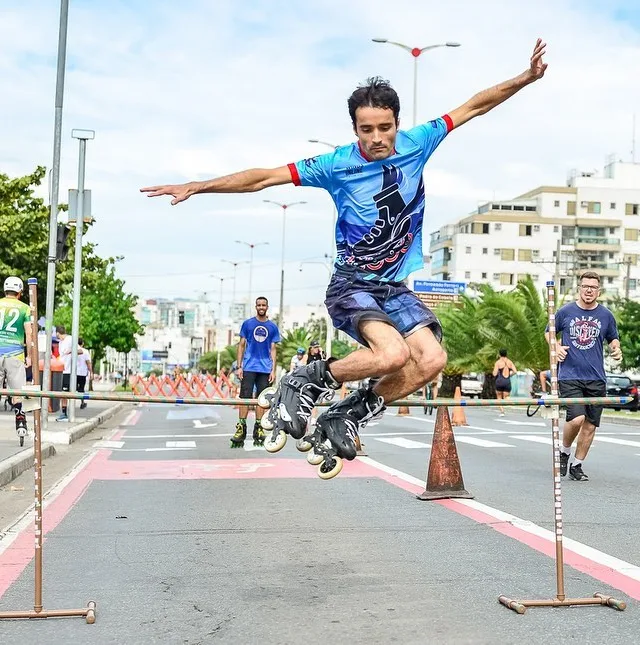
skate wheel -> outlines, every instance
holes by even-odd
[[[274,440],[272,435],[265,441],[264,446],[266,451],[270,453],[275,453],[281,450],[285,445],[287,441],[287,436],[284,431],[280,431]]]
[[[313,446],[312,445],[309,441],[307,441],[303,438],[298,440],[297,439],[296,446],[297,450],[304,453],[310,451]]]
[[[268,409],[270,406],[270,402],[276,392],[276,387],[268,387],[259,394],[258,399],[258,405],[263,408]]]
[[[314,451],[310,451],[307,455],[307,461],[311,466],[317,466],[323,463],[324,457]]]
[[[269,417],[266,413],[261,419],[260,424],[263,429],[268,431],[272,430],[275,424],[274,423]]]
[[[325,480],[333,478],[338,475],[341,471],[343,467],[343,460],[339,457],[336,456],[331,459],[329,464],[323,461],[318,467],[318,475],[320,478]]]

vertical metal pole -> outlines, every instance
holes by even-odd
[[[76,392],[77,386],[78,343],[80,320],[80,302],[82,262],[82,246],[84,218],[84,192],[86,148],[86,139],[79,139],[78,193],[77,202],[76,236],[75,243],[74,270],[72,320],[72,345],[70,387],[70,392]],[[75,420],[75,400],[71,399],[68,403],[68,415],[70,423]]]
[[[250,315],[252,303],[251,298],[252,300],[252,284],[253,262],[253,256],[254,246],[252,243],[250,246],[250,260],[249,283],[249,311],[247,315]]]
[[[34,413],[34,483],[35,501],[34,505],[35,515],[35,574],[34,597],[34,611],[38,613],[42,611],[42,507],[42,464],[41,441],[41,412],[38,408]],[[40,386],[39,361],[37,339],[37,322],[38,318],[37,305],[37,278],[29,278],[28,283],[32,333],[30,338],[26,339],[32,364],[33,382],[35,386]]]
[[[287,205],[281,205],[283,217],[282,226],[281,270],[280,291],[279,322],[278,320],[281,333],[283,332],[284,308],[283,300],[284,298],[284,268],[285,246],[286,216]]]
[[[563,532],[562,501],[560,467],[560,443],[559,420],[559,405],[553,405],[552,411],[553,470],[554,484],[554,517],[556,560],[557,600],[565,600],[564,579]],[[547,282],[549,351],[551,374],[551,397],[558,397],[557,357],[556,348],[557,343],[555,321],[555,286],[553,281]]]
[[[561,296],[562,294],[560,287],[560,270],[561,248],[561,239],[557,239],[556,251],[555,274],[554,279],[555,277],[555,285],[559,295]]]
[[[55,298],[57,227],[62,126],[65,71],[69,0],[61,0],[60,5],[59,37],[58,42],[54,129],[53,157],[51,175],[49,235],[47,266],[46,299],[45,324],[46,342],[43,371],[43,385],[46,390],[50,389],[51,383],[51,353],[53,330],[53,321]],[[48,408],[46,404],[42,411],[43,422],[46,430],[48,418]],[[36,319],[33,325],[37,325]]]
[[[418,72],[418,56],[414,56],[414,71],[413,104],[413,127],[417,126],[417,94]]]

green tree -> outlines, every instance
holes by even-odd
[[[612,302],[612,309],[617,323],[623,355],[621,366],[622,370],[635,369],[640,366],[640,303],[631,300],[623,299],[617,299]]]
[[[277,346],[277,362],[283,369],[288,370],[290,365],[291,358],[295,355],[298,348],[301,347],[307,350],[312,338],[306,327],[298,328],[286,331],[280,342]]]
[[[199,362],[199,369],[200,369],[212,374],[216,374],[218,355],[218,351],[204,353]],[[221,369],[230,369],[232,364],[237,359],[237,345],[230,345],[220,351],[220,365]]]
[[[85,345],[93,351],[93,359],[96,366],[104,357],[106,348],[111,347],[120,353],[127,353],[136,347],[136,335],[142,334],[144,330],[135,317],[133,310],[137,301],[137,297],[124,291],[124,282],[116,277],[112,260],[103,260],[105,267],[99,271],[94,270],[84,275],[81,294],[80,323],[80,336],[85,340]],[[62,324],[70,329],[72,320],[72,302],[70,294],[66,294],[63,305],[57,309],[54,318],[55,324]]]

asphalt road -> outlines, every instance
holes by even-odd
[[[550,432],[544,421],[511,410],[504,419],[487,410],[466,410],[469,426],[455,431],[466,487],[475,497],[474,501],[420,502],[414,497],[424,486],[434,419],[415,409],[410,417],[387,416],[367,429],[363,437],[367,457],[346,465],[342,474],[332,481],[322,481],[291,444],[274,456],[247,443],[243,451],[228,447],[236,416],[232,408],[136,406],[108,439],[97,443],[47,508],[44,595],[46,609],[79,607],[95,599],[99,612],[94,626],[79,619],[3,622],[0,627],[3,643],[141,643],[382,643],[485,644],[536,643],[627,644],[638,642],[640,631],[640,525],[637,497],[640,490],[640,428],[604,423],[585,466],[591,482],[563,481],[566,595],[579,598],[603,591],[629,603],[625,613],[604,607],[533,608],[521,617],[496,602],[500,593],[516,598],[547,598],[555,595],[554,547],[545,529],[552,529],[553,507]],[[0,540],[0,610],[29,609],[33,601],[33,570],[25,554],[33,545],[29,523],[10,545]]]

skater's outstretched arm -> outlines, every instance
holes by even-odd
[[[448,113],[455,129],[475,117],[486,113],[511,97],[524,87],[544,76],[547,66],[543,61],[546,45],[542,40],[538,39],[534,48],[529,67],[525,72],[507,81],[478,93],[461,106]]]
[[[164,195],[172,195],[171,205],[175,205],[187,199],[193,195],[203,193],[235,193],[256,192],[272,186],[281,185],[294,182],[288,165],[271,169],[254,168],[214,179],[175,185],[162,185],[140,188],[141,192],[148,193],[148,197],[154,197]]]

